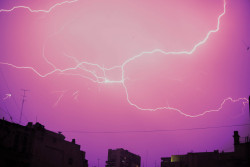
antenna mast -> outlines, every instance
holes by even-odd
[[[22,116],[24,103],[25,102],[26,92],[27,91],[28,91],[30,90],[22,89],[23,93],[23,94],[22,98],[23,96],[22,103],[20,114],[19,125],[21,122]]]

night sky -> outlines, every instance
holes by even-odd
[[[146,0],[123,1],[111,0],[100,1],[94,0],[41,0],[0,0],[0,117],[24,125],[28,122],[39,122],[44,125],[46,129],[57,132],[62,131],[67,140],[76,139],[76,143],[81,145],[81,149],[86,152],[86,157],[89,161],[89,167],[96,166],[100,158],[100,166],[104,166],[107,157],[108,149],[124,148],[142,157],[142,166],[160,166],[160,158],[177,154],[185,154],[190,151],[197,152],[218,150],[233,151],[233,131],[237,129],[242,137],[250,135],[250,126],[236,126],[250,123],[248,104],[250,89],[250,0],[190,0],[186,1],[176,0]],[[24,104],[22,117],[20,117],[23,95],[23,89],[27,90]]]

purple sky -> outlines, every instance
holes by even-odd
[[[27,89],[21,124],[25,125],[30,121],[43,123],[47,129],[55,131],[62,131],[68,141],[74,138],[85,152],[91,167],[97,165],[97,159],[100,158],[100,166],[104,166],[109,148],[124,148],[142,157],[142,165],[149,166],[160,165],[160,157],[169,156],[173,154],[184,154],[191,151],[197,152],[218,150],[233,151],[233,130],[238,130],[241,136],[249,135],[250,130],[249,126],[182,131],[184,130],[160,132],[130,132],[135,131],[166,130],[236,125],[249,123],[249,116],[247,99],[250,93],[250,50],[246,50],[250,44],[250,0],[225,0],[226,7],[224,12],[224,0],[203,0],[176,1],[164,0],[154,1],[150,0],[122,1],[113,0],[99,1],[77,0],[59,5],[54,5],[64,0],[32,0],[14,1],[0,0],[0,116],[10,120],[9,113],[13,118],[13,122],[19,122],[22,97],[22,89]],[[85,131],[102,133],[81,133]],[[119,133],[103,133],[104,132],[121,132]]]

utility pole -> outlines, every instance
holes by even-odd
[[[22,98],[23,96],[22,102],[20,114],[19,125],[21,122],[22,116],[24,103],[25,102],[26,92],[30,90],[22,89],[23,93],[23,94]]]

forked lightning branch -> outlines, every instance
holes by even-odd
[[[223,4],[222,13],[218,16],[216,29],[211,30],[206,34],[204,38],[199,41],[198,43],[194,44],[191,50],[171,51],[166,51],[162,49],[156,49],[149,51],[143,51],[139,54],[129,58],[121,64],[112,67],[106,68],[98,64],[93,63],[89,62],[81,62],[74,57],[73,56],[65,55],[73,59],[76,64],[75,66],[69,68],[61,69],[58,68],[43,55],[44,60],[54,68],[49,73],[42,74],[37,70],[33,67],[27,66],[17,66],[13,64],[6,62],[0,62],[0,64],[9,66],[18,69],[26,69],[31,70],[39,76],[42,77],[46,77],[53,74],[58,73],[68,75],[76,75],[84,78],[96,83],[103,84],[121,84],[125,90],[127,101],[130,105],[140,110],[148,111],[165,110],[170,110],[175,111],[187,117],[199,117],[211,112],[217,112],[221,110],[226,102],[241,102],[244,107],[246,103],[249,103],[248,99],[243,97],[243,98],[234,99],[230,97],[225,98],[217,108],[201,112],[200,114],[194,115],[187,114],[179,109],[174,107],[166,106],[154,108],[145,108],[134,103],[129,96],[129,92],[125,83],[126,78],[125,77],[125,71],[126,73],[125,67],[130,63],[141,57],[150,56],[156,53],[159,53],[165,55],[192,55],[196,50],[200,46],[206,43],[210,36],[220,30],[220,22],[222,18],[226,13],[226,0],[223,0]],[[20,8],[24,10],[28,10],[31,13],[50,13],[54,9],[63,5],[69,5],[73,3],[76,3],[80,0],[74,0],[70,1],[65,1],[55,4],[46,10],[38,9],[40,10],[34,10],[27,6],[15,6],[10,9],[0,9],[0,13],[3,12],[14,12],[15,10]],[[120,80],[115,80],[109,79],[106,75],[107,71],[117,69],[121,70],[121,75]],[[85,75],[70,73],[70,72],[76,70],[81,70],[91,75],[91,77]],[[102,75],[96,73],[93,68],[98,70],[102,72]]]

